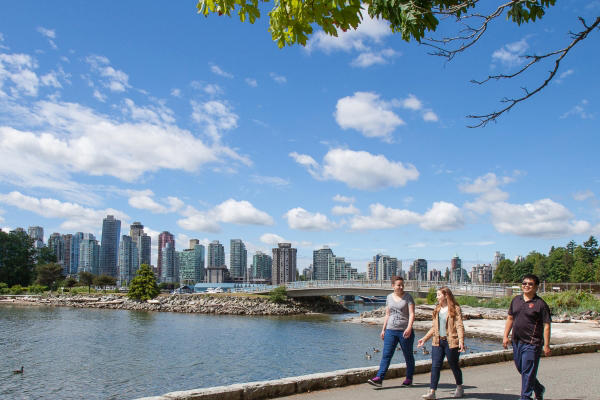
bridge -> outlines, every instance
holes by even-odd
[[[290,297],[300,297],[330,295],[386,296],[392,292],[392,287],[390,281],[354,280],[323,280],[321,281],[302,281],[285,283],[279,286],[285,286]],[[413,281],[405,280],[405,291],[417,293],[427,293],[431,287],[438,288],[442,286],[447,287],[456,295],[468,295],[483,298],[492,298],[510,296],[515,294],[520,290],[520,286],[514,286],[498,284],[443,283],[439,282]],[[277,286],[258,286],[239,288],[238,291],[259,294],[267,294]]]

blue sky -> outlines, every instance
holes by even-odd
[[[565,57],[557,77],[546,89],[483,129],[469,129],[466,115],[487,113],[501,108],[501,98],[521,96],[521,87],[534,88],[546,78],[552,63],[541,64],[517,79],[477,85],[469,82],[493,74],[512,74],[524,65],[521,55],[555,51],[571,43],[567,32],[581,30],[578,15],[592,22],[600,11],[599,1],[561,0],[540,22],[518,26],[501,18],[495,21],[479,43],[450,62],[427,54],[428,47],[404,42],[381,21],[366,20],[359,29],[331,39],[316,30],[305,48],[298,46],[279,49],[270,37],[266,15],[253,26],[233,18],[197,15],[194,3],[149,2],[4,2],[0,14],[0,228],[43,226],[46,233],[100,232],[103,218],[110,213],[122,220],[124,234],[133,221],[140,221],[152,236],[167,229],[176,236],[178,250],[186,247],[190,238],[221,241],[228,249],[231,238],[242,238],[251,254],[258,250],[268,252],[280,241],[291,241],[298,249],[298,265],[304,269],[312,260],[312,251],[326,244],[362,271],[377,252],[403,259],[405,271],[414,258],[426,258],[432,267],[445,268],[456,252],[467,266],[492,260],[495,250],[516,257],[600,234],[598,150],[600,109],[598,35],[597,31]],[[443,22],[439,33],[457,33],[457,24]]]

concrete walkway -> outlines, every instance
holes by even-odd
[[[542,358],[538,375],[541,383],[547,387],[545,400],[570,399],[600,399],[600,352],[565,356]],[[462,368],[465,388],[465,399],[518,400],[520,396],[520,377],[512,361],[493,364]],[[285,397],[291,400],[387,400],[422,399],[422,395],[426,393],[429,387],[430,374],[415,375],[414,386],[406,388],[400,386],[404,378],[386,380],[383,388],[378,389],[366,384],[355,385],[306,393]],[[451,398],[455,388],[452,372],[446,369],[441,372],[440,383],[436,392],[437,398]]]

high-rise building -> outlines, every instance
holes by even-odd
[[[296,261],[297,249],[291,247],[291,243],[279,243],[277,248],[272,249],[273,254],[272,271],[272,284],[277,285],[288,282],[294,282],[296,279]]]
[[[28,229],[28,234],[34,241],[34,246],[37,250],[38,249],[44,246],[44,232],[43,227],[37,226],[30,226]]]
[[[367,279],[372,280],[389,280],[393,276],[402,276],[402,261],[400,261],[396,258],[379,253],[373,257],[373,261],[367,264]]]
[[[469,275],[467,271],[462,267],[462,261],[456,253],[451,261],[450,278],[452,282],[460,282],[460,283],[469,281]]]
[[[408,279],[415,280],[427,281],[428,276],[427,269],[427,261],[424,259],[418,259],[413,262],[411,269],[411,273]]]
[[[138,240],[139,238],[143,233],[144,225],[139,222],[132,222],[134,223],[130,225],[130,235],[129,235],[132,239],[133,243],[134,243],[138,244]]]
[[[159,280],[166,276],[164,271],[162,270],[163,266],[163,250],[169,242],[172,246],[173,250],[175,249],[175,237],[171,233],[167,231],[163,231],[158,238],[158,250],[157,269]],[[173,282],[172,280],[167,282]]]
[[[162,282],[179,282],[179,261],[175,250],[174,243],[167,242],[163,248],[162,255]]]
[[[205,273],[205,247],[200,244],[194,244],[193,248],[185,249],[181,252],[177,252],[179,263],[180,282],[183,284],[190,285],[204,281]],[[191,241],[189,245],[192,245]]]
[[[472,271],[468,274],[472,283],[479,284],[486,284],[491,282],[492,278],[492,264],[478,264],[472,267]]]
[[[272,257],[258,250],[254,256],[253,254],[253,260],[251,270],[251,275],[253,279],[263,279],[270,280],[272,276],[272,264],[273,260]]]
[[[136,273],[139,268],[139,258],[137,244],[134,242],[132,237],[127,235],[123,235],[119,247],[119,259],[118,266],[119,270],[117,282],[119,286],[128,286],[129,284],[136,275]]]
[[[103,222],[101,242],[99,272],[100,275],[106,275],[117,278],[117,273],[119,246],[120,237],[121,221],[117,219],[112,215],[107,215]]]
[[[147,233],[143,233],[138,237],[139,261],[139,265],[146,264],[149,266],[151,265],[151,237],[146,234]]]
[[[230,266],[229,264],[230,273],[233,278],[240,277],[245,277],[247,269],[247,251],[245,245],[241,239],[231,239],[230,242]]]
[[[313,276],[315,280],[339,280],[356,279],[357,271],[356,269],[351,267],[351,263],[345,261],[345,257],[336,257],[328,246],[323,246],[323,248],[318,250],[313,250]]]
[[[85,233],[80,232],[75,233],[71,239],[70,254],[70,274],[75,276],[78,272],[79,268],[79,259],[80,245]]]
[[[64,250],[63,271],[63,275],[68,276],[71,274],[70,265],[71,267],[72,240],[73,236],[72,234],[66,234],[62,236],[64,246]]]
[[[208,248],[207,267],[219,267],[225,264],[225,258],[224,245],[220,244],[218,240],[215,240],[209,244]]]
[[[60,233],[54,232],[49,236],[47,246],[56,257],[57,263],[64,267],[64,252],[65,254],[64,245],[64,241],[62,236]]]
[[[194,249],[194,246],[201,243],[200,242],[198,239],[190,239],[190,243],[188,249]]]
[[[505,259],[505,254],[501,253],[498,251],[496,251],[494,255],[494,259],[492,263],[492,274],[494,274],[497,267],[501,261]]]
[[[93,234],[88,233],[84,233],[80,242],[79,251],[78,274],[82,272],[87,272],[98,276],[99,272],[100,245]]]

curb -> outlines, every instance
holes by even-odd
[[[171,392],[161,396],[145,397],[138,400],[176,400],[199,399],[224,400],[255,400],[288,396],[301,393],[364,383],[378,371],[378,367],[366,367],[341,370],[325,373],[320,373],[260,382],[255,382],[208,388]],[[460,367],[466,367],[505,362],[513,360],[513,350],[501,350],[490,352],[460,356]],[[582,342],[551,346],[553,356],[562,356],[600,351],[600,342]],[[394,364],[389,367],[386,378],[391,379],[405,376],[406,364]],[[431,361],[427,360],[417,361],[415,367],[415,374],[422,374],[431,372]],[[449,368],[446,361],[443,368]]]

